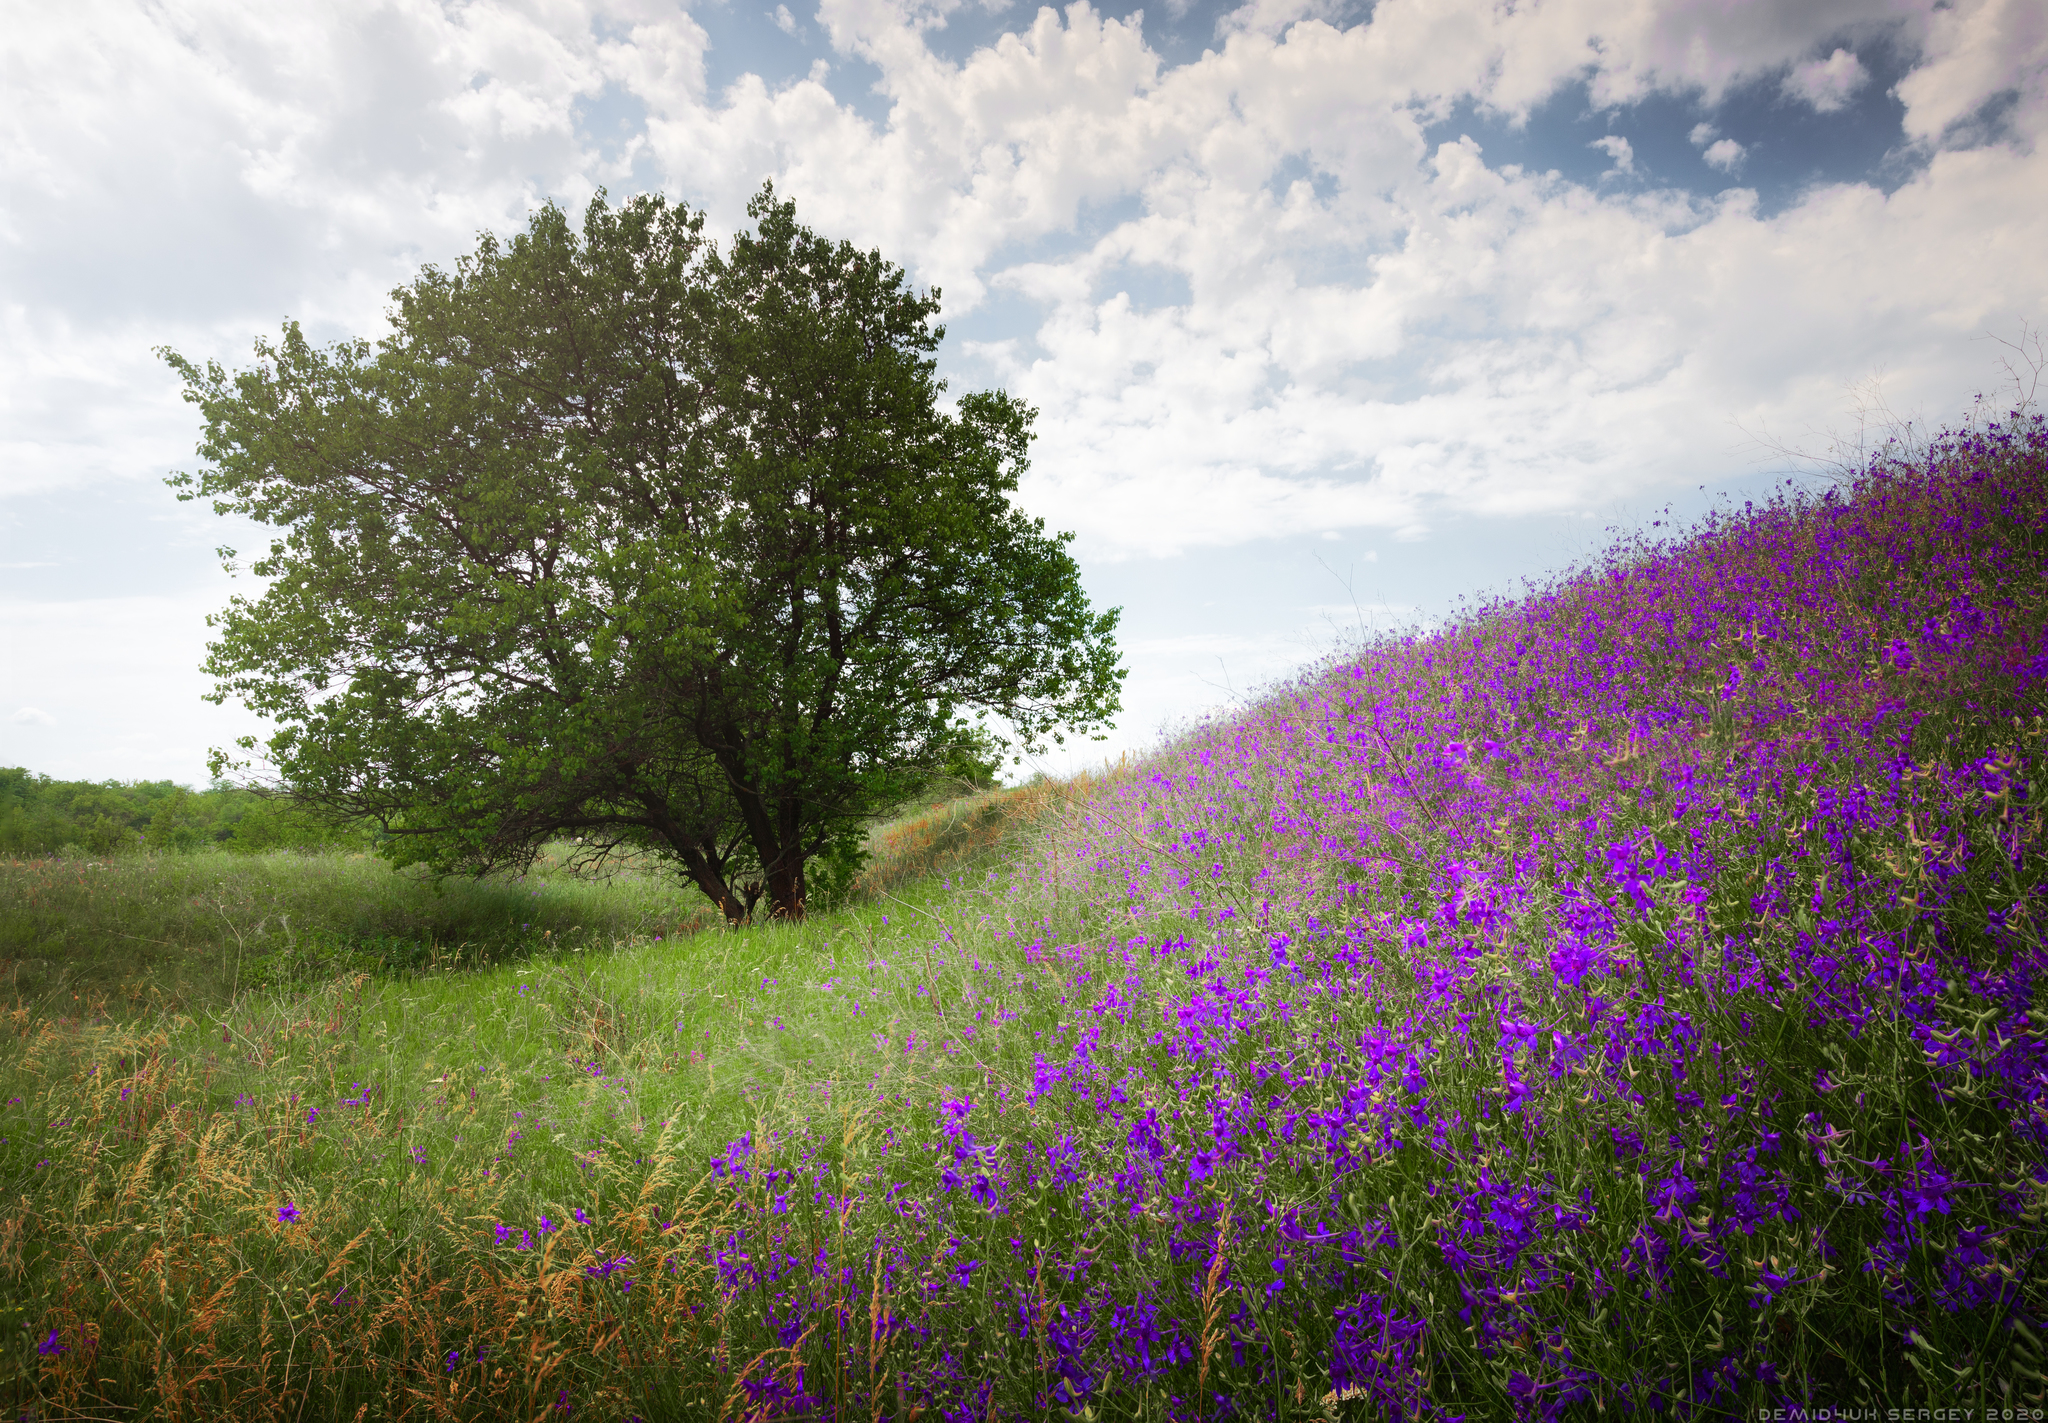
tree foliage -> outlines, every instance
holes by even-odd
[[[279,529],[253,570],[269,587],[216,615],[208,664],[218,699],[235,696],[277,723],[266,750],[284,785],[336,813],[376,819],[395,860],[475,872],[526,861],[549,837],[580,836],[595,855],[628,845],[667,856],[736,923],[764,892],[778,916],[803,914],[808,861],[854,858],[866,819],[977,747],[977,716],[995,715],[1026,745],[1101,727],[1117,708],[1116,611],[1091,611],[1065,543],[1009,502],[1026,461],[1033,411],[999,391],[967,394],[948,412],[936,374],[938,293],[918,293],[881,255],[817,237],[767,188],[749,208],[757,226],[721,250],[702,235],[702,216],[653,198],[591,203],[580,232],[551,204],[507,243],[485,235],[474,253],[395,292],[390,336],[316,349],[293,323],[238,373],[163,352],[205,419],[201,472],[171,477],[179,492]]]
[[[87,782],[53,780],[19,767],[0,767],[0,853],[114,856],[129,852],[177,852],[213,849],[252,854],[275,850],[368,849],[372,839],[365,829],[321,815],[289,798],[221,783],[197,792],[169,781]]]

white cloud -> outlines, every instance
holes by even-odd
[[[1836,48],[1828,58],[1795,66],[1784,81],[1784,92],[1823,113],[1834,112],[1844,108],[1855,93],[1868,79],[1868,73],[1855,54],[1844,48]]]
[[[479,229],[510,229],[547,196],[577,205],[596,185],[622,176],[578,136],[575,109],[629,69],[687,90],[694,62],[701,88],[702,31],[685,14],[604,7],[632,38],[603,43],[583,6],[530,8],[488,0],[454,9],[414,0],[376,7],[281,7],[248,0],[206,0],[174,7],[87,0],[15,15],[0,55],[0,303],[0,390],[7,391],[1,491],[12,493],[158,471],[190,449],[192,420],[150,347],[166,342],[195,355],[244,358],[251,336],[293,315],[319,335],[377,334],[387,292],[426,260],[446,261],[470,246]]]
[[[1735,140],[1719,137],[1719,129],[1711,122],[1700,122],[1689,131],[1689,140],[1694,146],[1703,148],[1702,158],[1711,166],[1730,173],[1740,165],[1746,155],[1745,147]]]
[[[55,724],[56,719],[48,713],[37,708],[24,706],[18,709],[9,719],[11,724],[19,726],[50,726]]]
[[[1314,245],[1290,243],[1269,205],[1259,221],[1221,222],[1214,183],[1204,195],[1213,252],[1192,231],[1173,243],[1164,210],[1132,223],[1159,249],[1185,248],[1194,306],[1147,313],[1092,293],[1085,260],[1034,270],[1032,283],[1056,305],[1038,339],[1045,355],[1012,375],[1052,418],[1031,493],[1035,509],[1080,530],[1092,551],[1156,552],[1317,526],[1415,528],[1450,506],[1504,514],[1589,506],[1649,479],[1724,478],[1738,436],[1729,424],[1784,424],[1794,409],[1833,408],[1842,387],[1892,349],[1938,399],[1977,377],[1963,333],[2048,300],[2048,287],[2016,254],[2044,226],[2040,200],[2020,197],[2046,176],[2038,159],[2009,151],[1944,162],[1888,199],[1871,188],[1828,189],[1768,220],[1739,192],[1710,209],[1667,199],[1596,199],[1565,184],[1490,171],[1474,144],[1440,149],[1430,183],[1404,195],[1405,242],[1369,260],[1356,282],[1309,281]],[[2005,251],[2001,282],[1983,288],[1935,253]],[[1753,338],[1763,328],[1784,334],[1765,352]],[[1339,241],[1327,213],[1314,236]],[[1241,285],[1229,279],[1248,267],[1264,277]]]
[[[772,175],[814,225],[879,245],[943,288],[955,316],[998,291],[1042,304],[1039,329],[960,351],[1044,406],[1031,498],[1106,552],[1158,552],[1318,526],[1423,529],[1433,507],[1556,508],[1602,494],[1643,466],[1638,424],[1697,401],[1716,425],[1753,391],[1717,385],[1702,360],[1719,327],[1665,273],[1690,263],[1733,292],[1775,274],[1716,265],[1758,218],[1655,193],[1602,198],[1565,183],[1496,171],[1475,144],[1424,145],[1419,118],[1461,92],[1512,110],[1589,67],[1608,98],[1663,84],[1705,93],[1791,60],[1868,6],[1659,7],[1586,0],[1578,9],[1384,0],[1369,23],[1344,29],[1296,10],[1247,15],[1216,52],[1167,69],[1137,28],[1075,4],[953,64],[924,43],[947,7],[827,0],[818,15],[838,51],[879,65],[887,120],[873,123],[833,97],[820,70],[789,83],[748,76],[715,95],[704,82],[705,35],[685,14],[629,11],[602,40],[568,7],[535,18],[481,3],[453,18],[435,8],[394,11],[391,116],[364,131],[377,155],[338,161],[337,138],[363,115],[361,43],[329,21],[217,9],[195,43],[224,71],[178,140],[213,185],[296,235],[267,266],[217,262],[219,293],[167,332],[183,346],[234,357],[266,301],[350,330],[373,330],[379,292],[422,256],[446,261],[478,226],[513,226],[542,189],[575,201],[601,167],[574,131],[575,102],[617,83],[649,107],[643,150],[674,190],[732,221],[761,178]],[[142,348],[166,331],[110,322],[66,329],[74,314],[16,308],[16,359],[44,363],[17,398],[23,480],[184,461],[192,419]],[[338,73],[301,92],[235,65],[317,41],[336,49]],[[1187,295],[1165,307],[1119,298],[1133,272],[1169,276]],[[104,170],[80,138],[26,186]],[[115,412],[85,459],[63,441],[81,406]],[[100,132],[138,130],[145,102],[106,89]],[[1732,171],[1744,150],[1703,123],[1691,135],[1710,164]],[[1057,241],[1086,212],[1117,211],[1129,214],[1081,246]],[[1157,506],[1153,470],[1166,467],[1192,496]],[[1627,138],[1598,140],[1618,174],[1636,171]],[[336,280],[320,281],[309,237],[334,254]],[[69,232],[37,232],[41,260],[54,261]],[[230,113],[255,136],[230,153]],[[1748,261],[1801,260],[1763,243]],[[2010,200],[2011,216],[2038,219],[2038,203]],[[1024,262],[1004,254],[1052,239]]]
[[[1587,146],[1604,151],[1613,165],[1609,172],[1627,174],[1634,172],[1633,147],[1626,138],[1614,135],[1607,135],[1593,141]]]
[[[774,24],[784,33],[793,37],[798,34],[799,26],[786,4],[778,4],[773,15]]]
[[[1731,172],[1740,165],[1747,154],[1744,146],[1732,139],[1723,138],[1707,146],[1701,157],[1711,166],[1724,171]]]
[[[2007,120],[2009,131],[2024,137],[2041,134],[2048,115],[2048,19],[2034,0],[1957,0],[1954,4],[1934,9],[1925,17],[1921,61],[1895,88],[1906,109],[1904,124],[1908,135],[1928,144],[1969,128],[1971,119],[2003,95],[2013,101]]]
[[[1569,80],[1585,77],[1598,109],[1631,103],[1653,92],[1696,94],[1711,107],[1735,85],[1779,70],[1847,29],[1876,30],[1921,19],[1925,0],[1805,0],[1798,4],[1726,4],[1679,0],[1575,0],[1561,4],[1505,6],[1486,0],[1387,0],[1374,12],[1373,29],[1385,21],[1415,68],[1418,92],[1452,72],[1468,90],[1508,113],[1525,114]],[[1424,43],[1441,47],[1443,53],[1425,58]]]

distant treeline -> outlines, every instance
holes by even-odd
[[[174,852],[213,848],[252,853],[281,849],[319,849],[370,846],[370,835],[364,828],[336,824],[318,817],[284,797],[219,784],[198,792],[169,781],[91,782],[53,780],[21,768],[0,768],[0,853],[110,855],[144,850]]]

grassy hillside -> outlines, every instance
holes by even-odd
[[[1102,782],[990,809],[932,810],[911,841],[981,857],[917,880],[872,879],[867,903],[810,921],[477,968],[269,987],[199,1011],[100,1024],[17,1009],[0,1065],[0,1304],[17,1328],[11,1402],[40,1416],[681,1418],[1752,1417],[1766,1405],[2043,1408],[2042,1215],[2048,1208],[2048,954],[2042,942],[2042,757],[2048,738],[2048,427],[2019,421],[1944,441],[1920,465],[1875,467],[1838,492],[1742,509],[1666,546],[1638,545],[1428,637],[1385,638]]]

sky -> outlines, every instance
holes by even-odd
[[[2034,0],[1271,0],[1034,8],[1023,0],[691,0],[354,0],[336,5],[270,0],[0,0],[0,731],[0,763],[66,779],[205,779],[208,750],[262,727],[241,707],[204,702],[206,617],[239,590],[214,550],[259,548],[263,534],[174,499],[164,476],[197,467],[198,421],[155,349],[241,366],[289,318],[320,342],[382,335],[391,289],[525,224],[536,206],[659,191],[730,235],[765,179],[819,232],[876,249],[943,296],[942,372],[954,392],[1004,387],[1040,411],[1021,506],[1066,531],[1096,605],[1121,607],[1126,706],[1115,733],[1036,763],[1059,774],[1154,746],[1163,732],[1232,706],[1375,629],[1423,624],[1594,555],[1614,531],[1656,531],[1813,473],[1812,461],[1906,419],[1924,429],[2009,400],[2048,299],[2048,9]]]

